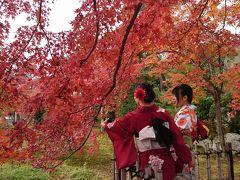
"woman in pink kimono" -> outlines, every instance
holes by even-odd
[[[174,120],[176,124],[180,130],[186,144],[191,148],[193,147],[193,142],[197,135],[197,117],[195,112],[196,106],[192,105],[192,101],[193,93],[192,89],[189,85],[185,84],[182,84],[175,87],[172,92],[174,95],[176,99],[176,106],[180,107],[180,109],[175,116]],[[195,180],[194,169],[194,161],[189,165],[185,165],[185,169],[183,173],[190,177],[191,180]],[[181,160],[178,161],[178,166],[182,169],[184,165],[184,162],[181,162]]]
[[[180,107],[180,109],[177,113],[174,118],[174,120],[176,124],[179,128],[184,138],[185,142],[186,143],[190,146],[192,146],[193,140],[192,136],[196,133],[197,123],[197,117],[195,112],[196,106],[195,106],[191,104],[192,102],[193,93],[192,89],[189,85],[185,84],[182,84],[175,87],[172,92],[174,95],[176,99],[176,106],[179,107]]]
[[[128,113],[124,117],[116,119],[114,122],[110,123],[104,122],[102,125],[105,129],[113,143],[116,158],[117,168],[120,169],[136,164],[136,151],[134,143],[134,136],[137,138],[136,142],[139,155],[140,165],[140,169],[144,171],[144,169],[149,162],[149,157],[156,156],[163,161],[162,167],[163,177],[164,180],[173,180],[176,174],[176,162],[174,161],[170,151],[170,146],[173,146],[179,159],[183,162],[187,164],[191,162],[191,154],[189,148],[185,144],[180,132],[169,113],[164,109],[154,104],[155,94],[150,84],[144,83],[137,87],[134,94],[134,98],[138,106],[136,110]]]

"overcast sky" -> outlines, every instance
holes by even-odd
[[[83,0],[55,0],[55,3],[53,4],[49,4],[49,6],[52,10],[49,17],[50,19],[50,23],[49,27],[46,28],[46,30],[54,32],[58,32],[68,30],[72,27],[71,26],[69,23],[70,22],[74,19],[75,16],[74,11],[76,8],[80,7],[81,2],[85,1]],[[26,17],[23,13],[16,18],[16,19],[12,21],[11,25],[12,27],[11,31],[11,35],[9,41],[12,41],[16,31],[20,26],[29,24],[30,23],[26,21]],[[227,26],[224,28],[228,29],[234,33],[240,33],[240,28],[236,29],[232,27]]]
[[[49,30],[55,32],[57,32],[65,30],[69,30],[71,27],[72,26],[68,23],[73,20],[75,16],[74,11],[76,8],[80,7],[80,2],[76,0],[57,0],[59,1],[55,1],[55,2],[52,6],[52,11],[50,15],[50,25],[48,29]]]
[[[49,17],[50,21],[49,23],[50,23],[49,27],[46,28],[48,31],[57,32],[68,30],[71,28],[71,25],[69,24],[74,18],[75,17],[74,10],[79,7],[81,3],[77,0],[56,0],[54,4],[49,4],[49,6],[52,10]],[[29,25],[29,22],[26,21],[26,15],[22,14],[20,14],[20,15],[15,18],[17,19],[12,20],[11,23],[11,32],[10,41],[12,41],[14,36],[17,29],[18,28],[23,25]],[[84,0],[80,0],[81,2]]]

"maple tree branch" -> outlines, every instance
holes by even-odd
[[[39,26],[42,31],[43,32],[45,37],[46,37],[48,49],[50,54],[52,58],[52,61],[54,56],[51,50],[51,47],[49,41],[50,43],[49,37],[48,37],[46,32],[41,22],[39,25]]]
[[[224,70],[224,60],[221,60],[221,56],[222,58],[221,53],[221,45],[218,44],[217,48],[218,47],[217,51],[218,49],[218,60],[220,73],[222,74]],[[224,86],[223,82],[223,80],[220,84],[220,88],[219,88],[222,93],[223,91],[223,84]]]
[[[93,0],[94,7],[94,11],[96,15],[96,33],[94,42],[92,47],[86,56],[86,57],[81,60],[80,61],[80,67],[82,67],[82,66],[88,59],[91,55],[95,49],[97,45],[98,41],[99,33],[99,24],[100,24],[99,22],[97,9],[96,4],[96,0]]]
[[[179,51],[175,50],[163,50],[161,51],[157,51],[156,54],[167,53],[171,53],[180,55],[183,54]]]
[[[124,67],[123,66],[123,70],[121,74],[119,79],[122,79],[122,77],[125,72],[128,65],[131,64],[131,63],[133,59],[133,57],[135,50],[130,54],[130,55]]]
[[[221,59],[222,55],[221,57],[221,45],[218,44],[217,47],[218,58],[216,59],[218,60],[220,73],[223,73],[224,65],[223,61]]]
[[[82,148],[85,144],[89,138],[91,134],[93,128],[95,124],[97,118],[101,110],[103,104],[103,100],[102,98],[100,105],[96,114],[90,122],[92,122],[92,124],[86,136],[86,137],[83,142],[80,146],[81,147],[79,147],[72,152],[65,158],[59,162],[59,163],[52,167],[50,167],[50,169],[54,169],[60,165],[66,160],[68,159]],[[72,114],[78,113],[92,107],[96,105],[97,104],[93,104],[88,106],[87,106],[77,111],[69,113],[69,115],[74,115]]]
[[[208,83],[210,84],[205,87],[206,91],[212,94],[216,93],[214,92],[216,91],[221,92],[221,89],[214,85],[214,84],[211,79],[212,75],[213,77],[212,70],[212,65],[208,60],[207,56],[205,54],[203,49],[202,48],[203,55],[204,55],[206,59],[205,61],[208,66],[208,71],[210,72],[206,74],[208,74],[208,76],[203,76],[203,79]],[[199,68],[204,71],[205,70],[204,67],[201,66],[201,64],[199,64]]]
[[[10,68],[9,68],[7,77],[6,77],[4,86],[5,86],[12,71],[14,63],[18,60],[30,43],[35,33],[36,32],[38,27],[41,22],[41,20],[42,6],[43,0],[40,0],[39,11],[38,21],[29,39],[25,45],[17,56],[17,57],[14,58],[11,65],[10,64]]]
[[[206,0],[206,1],[203,8],[202,9],[198,17],[192,24],[183,34],[183,36],[177,41],[177,45],[181,40],[182,42],[182,40],[190,31],[195,24],[200,20],[202,16],[204,11],[206,8],[208,4],[209,0]]]
[[[86,136],[86,137],[83,142],[80,146],[81,147],[79,147],[72,152],[65,158],[59,162],[59,163],[52,167],[50,168],[53,169],[54,169],[60,165],[66,160],[68,159],[77,152],[85,145],[91,134],[91,133],[96,121],[96,119],[98,116],[101,110],[103,103],[103,101],[102,101],[98,110],[96,114],[93,119],[94,120],[89,121],[93,123],[92,124]]]
[[[68,77],[67,76],[64,80],[64,82],[63,82],[61,87],[58,89],[61,90],[57,93],[56,97],[61,97],[61,96],[64,91],[65,89],[66,91],[66,88],[70,82],[70,78]]]
[[[196,21],[198,21],[201,17],[208,4],[209,1],[207,0],[206,1],[203,8],[200,13]]]
[[[114,74],[113,83],[110,89],[109,90],[102,99],[97,112],[93,119],[93,123],[85,139],[81,145],[80,147],[79,147],[70,154],[70,155],[63,159],[63,160],[53,167],[51,168],[55,168],[62,164],[65,160],[69,159],[69,158],[83,147],[87,141],[90,136],[91,133],[97,118],[100,112],[103,105],[103,102],[111,92],[112,92],[116,85],[116,80],[118,72],[121,66],[122,58],[124,51],[126,42],[131,29],[140,10],[142,6],[142,3],[139,3],[136,8],[128,26],[121,45],[120,52],[119,54],[117,63]]]
[[[3,5],[5,2],[6,1],[2,1],[0,4],[0,9],[1,9]]]
[[[226,6],[226,0],[225,0],[224,5],[224,16],[222,29],[224,29],[226,23],[227,13],[227,6],[226,8],[227,4]]]
[[[2,7],[4,2],[1,2],[0,5],[0,10]]]
[[[113,77],[112,85],[109,90],[105,95],[104,97],[106,97],[112,92],[116,85],[117,77],[118,72],[121,66],[122,58],[124,51],[125,47],[128,37],[129,34],[131,29],[134,24],[135,20],[137,17],[143,4],[141,3],[139,3],[136,8],[132,17],[127,28],[121,45],[120,50],[119,57],[118,55],[117,65],[116,65]]]
[[[205,29],[205,31],[209,32],[209,33],[217,35],[217,33],[211,30],[207,27],[206,27],[201,19],[199,21]],[[209,37],[210,37],[210,36],[209,35]]]
[[[93,104],[86,106],[79,110],[69,113],[69,115],[71,115],[82,112],[83,111],[94,106],[96,104]]]
[[[53,169],[54,169],[60,165],[66,160],[68,159],[82,148],[85,144],[90,136],[91,133],[95,123],[95,120],[92,121],[93,123],[90,128],[85,139],[79,148],[76,149],[72,152],[65,158],[59,162],[59,163],[52,167],[50,168]]]

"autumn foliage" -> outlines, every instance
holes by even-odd
[[[150,67],[150,75],[159,76],[163,74],[167,76],[166,86],[171,87],[181,82],[186,82],[192,85],[201,97],[206,92],[215,93],[227,90],[233,92],[234,97],[232,105],[233,110],[239,110],[240,96],[236,88],[239,89],[239,65],[235,65],[231,60],[236,56],[240,43],[239,35],[227,29],[231,27],[240,28],[240,5],[239,0],[225,1],[214,0],[210,1],[146,0],[85,0],[80,7],[76,7],[75,13],[76,17],[71,23],[71,30],[55,33],[47,31],[46,28],[49,24],[49,3],[55,3],[42,0],[27,1],[23,0],[0,0],[0,14],[0,107],[3,115],[7,115],[8,111],[15,111],[20,114],[22,120],[13,127],[1,129],[0,134],[1,138],[0,159],[4,160],[8,159],[31,160],[36,166],[50,168],[57,166],[60,158],[66,157],[81,149],[89,136],[95,137],[94,133],[90,134],[97,117],[99,117],[101,108],[110,109],[118,108],[122,100],[126,98],[131,84],[136,82],[143,69]],[[30,25],[19,28],[13,41],[8,43],[9,34],[11,27],[8,19],[14,18],[21,13],[26,13]],[[140,61],[139,54],[146,51],[150,56]],[[36,115],[38,111],[42,112],[41,118],[36,121]]]

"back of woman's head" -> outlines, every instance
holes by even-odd
[[[177,99],[178,102],[181,94],[181,97],[186,96],[187,96],[188,103],[191,103],[192,102],[193,92],[192,88],[188,85],[186,84],[181,84],[177,86],[172,90],[172,94],[174,94]]]
[[[145,91],[144,102],[149,103],[153,102],[156,96],[154,90],[153,92],[153,88],[151,84],[147,83],[142,83],[138,85],[136,89],[139,88],[141,88]]]

